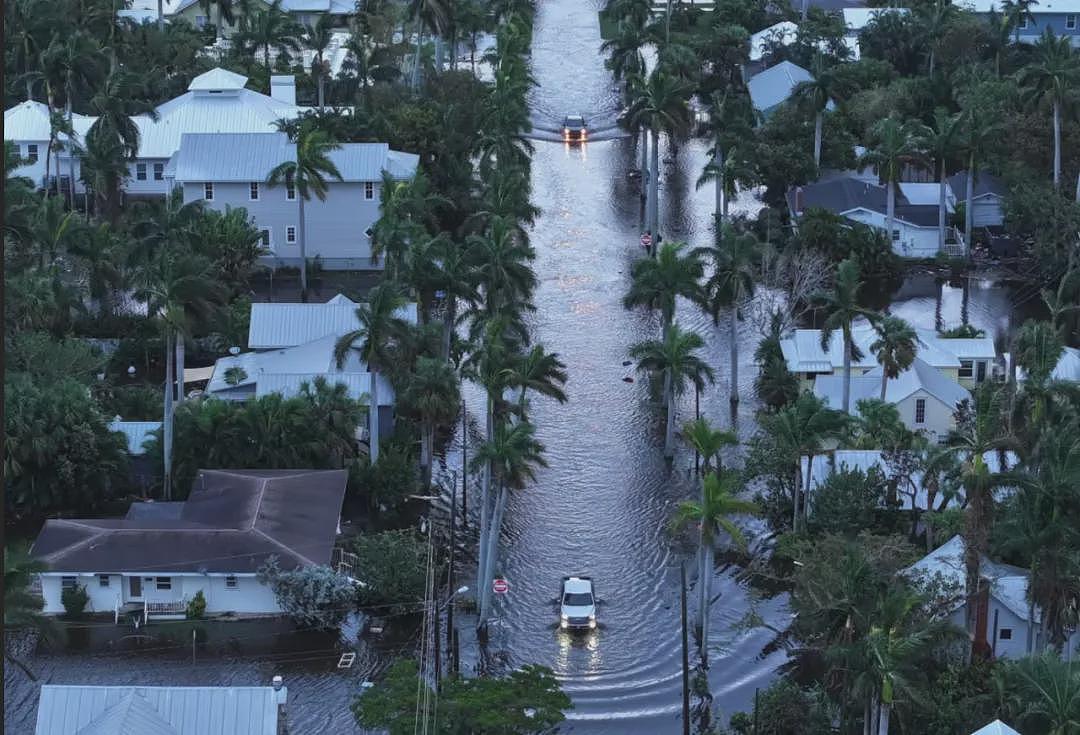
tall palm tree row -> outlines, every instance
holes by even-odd
[[[1053,183],[1056,188],[1060,187],[1062,162],[1061,145],[1061,130],[1063,109],[1080,79],[1080,58],[1076,53],[1069,38],[1065,36],[1057,36],[1051,28],[1047,27],[1035,45],[1035,60],[1021,73],[1021,82],[1028,90],[1029,98],[1035,102],[1049,99],[1053,125]]]
[[[823,350],[828,350],[834,331],[840,330],[842,335],[843,351],[843,375],[842,408],[843,413],[850,414],[850,389],[852,360],[861,358],[858,346],[854,343],[853,334],[854,323],[858,317],[876,319],[877,313],[860,306],[859,295],[860,278],[858,264],[854,260],[846,259],[837,268],[832,290],[819,294],[819,299],[827,315],[821,331],[821,346]]]
[[[886,187],[887,205],[887,230],[890,243],[896,243],[895,214],[896,190],[907,165],[919,163],[922,159],[924,151],[924,142],[927,136],[926,127],[917,121],[905,120],[896,115],[892,115],[875,124],[872,130],[873,145],[859,157],[859,166],[873,166]]]

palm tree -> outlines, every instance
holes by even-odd
[[[223,36],[223,25],[233,25],[235,18],[234,0],[199,0],[199,6],[209,17],[211,14],[211,6],[216,7],[217,11],[214,22],[216,37],[219,41]],[[239,5],[246,11],[247,9],[242,7],[247,5],[246,0],[240,0]]]
[[[470,244],[466,255],[468,262],[474,270],[485,310],[489,316],[497,314],[513,303],[529,303],[538,279],[530,264],[535,257],[535,251],[516,236],[516,226],[500,217],[492,221],[484,234],[467,238]]]
[[[746,92],[736,92],[730,85],[722,92],[715,92],[710,99],[710,115],[706,133],[714,142],[708,153],[712,157],[695,184],[697,189],[710,182],[715,182],[715,205],[714,209],[715,227],[719,232],[727,218],[729,201],[737,195],[737,184],[753,180],[742,159],[732,155],[739,145],[751,138],[753,114]]]
[[[478,447],[473,463],[476,467],[490,466],[497,491],[490,524],[487,528],[485,562],[478,584],[481,595],[478,629],[486,626],[490,613],[490,592],[498,550],[498,544],[509,491],[523,489],[527,482],[535,479],[535,468],[548,466],[543,457],[544,446],[536,440],[534,427],[525,420],[511,424],[503,423],[498,426],[493,436]]]
[[[1032,7],[1039,4],[1039,0],[1003,0],[1001,12],[1007,26],[1015,31],[1014,43],[1020,45],[1020,28],[1030,23],[1034,24],[1035,18],[1031,11]]]
[[[460,406],[459,381],[456,372],[451,365],[438,358],[420,357],[416,367],[402,396],[402,404],[406,412],[418,416],[421,426],[421,464],[423,487],[430,488],[433,458],[435,430],[437,426],[449,424],[454,420]]]
[[[128,158],[133,160],[139,151],[140,135],[138,127],[131,118],[138,115],[144,116],[155,122],[159,117],[155,107],[144,99],[146,84],[144,79],[132,72],[117,68],[109,74],[100,90],[89,101],[90,108],[97,118],[88,130],[87,138],[98,135],[119,139]]]
[[[369,113],[372,109],[371,87],[375,83],[392,81],[401,75],[401,71],[393,62],[393,57],[390,49],[378,45],[371,36],[354,29],[344,46],[348,55],[342,66],[355,72],[360,91],[360,97],[363,103],[363,109]]]
[[[164,497],[171,500],[173,415],[175,383],[179,386],[179,399],[183,397],[184,344],[195,323],[206,323],[225,299],[225,291],[218,282],[212,264],[207,258],[184,251],[160,251],[136,273],[136,288],[133,296],[139,301],[147,304],[147,313],[157,320],[164,336],[166,363],[163,437],[164,481]],[[174,343],[176,363],[174,374]]]
[[[444,35],[451,26],[451,3],[446,0],[410,0],[409,14],[416,20],[416,49],[412,72],[411,85],[414,91],[418,89],[420,80],[421,50],[425,25],[436,35],[436,62],[437,68],[440,72],[442,63],[440,37]]]
[[[342,367],[351,349],[357,349],[361,360],[366,364],[371,377],[370,384],[369,435],[371,463],[377,463],[379,455],[380,424],[379,417],[379,387],[380,373],[388,367],[391,346],[407,328],[407,323],[397,314],[406,303],[397,284],[385,281],[371,289],[368,295],[368,301],[358,306],[355,313],[359,326],[339,338],[335,344],[334,355],[337,366]]]
[[[965,238],[969,249],[973,238],[973,209],[974,187],[984,156],[995,150],[1000,143],[1001,124],[989,117],[980,109],[979,100],[973,95],[961,95],[961,101],[964,131],[961,148],[967,155],[967,167],[965,209]]]
[[[270,83],[271,69],[270,49],[275,48],[280,55],[298,51],[300,47],[299,39],[303,32],[302,27],[293,21],[291,15],[282,8],[282,0],[273,0],[265,10],[261,10],[242,16],[238,39],[258,49],[262,49],[264,65],[268,84]]]
[[[935,55],[942,38],[954,22],[958,12],[957,7],[947,0],[934,0],[933,4],[925,5],[915,11],[922,26],[929,50],[928,57],[928,76],[933,78],[935,66]]]
[[[1008,691],[1017,693],[1015,707],[1019,726],[1024,727],[1025,731],[1043,733],[1047,735],[1073,735],[1080,727],[1080,664],[1074,661],[1064,661],[1053,653],[1047,652],[1040,656],[1024,658],[1009,663],[1005,671],[1005,680]]]
[[[821,331],[821,348],[827,351],[834,331],[838,329],[842,332],[844,353],[843,357],[844,373],[842,409],[843,413],[850,414],[850,385],[852,360],[861,357],[853,340],[853,323],[859,317],[876,318],[876,313],[860,306],[858,293],[860,282],[859,268],[854,260],[848,259],[841,262],[838,267],[832,291],[818,296],[827,315]]]
[[[119,212],[118,200],[121,186],[128,174],[128,159],[123,146],[119,139],[112,137],[107,134],[92,134],[87,136],[87,147],[79,153],[80,165],[80,177],[87,189],[94,194],[96,211],[99,216],[104,215],[115,225]]]
[[[343,177],[329,154],[341,147],[321,130],[306,128],[301,130],[295,145],[295,160],[283,162],[270,171],[267,180],[269,186],[273,187],[282,183],[295,190],[299,200],[299,232],[301,291],[301,300],[307,302],[307,274],[305,204],[313,194],[321,201],[325,201],[328,189],[327,176],[343,182]]]
[[[1021,84],[1028,88],[1028,100],[1035,105],[1047,98],[1051,101],[1054,139],[1053,182],[1055,188],[1060,188],[1061,168],[1061,110],[1080,78],[1080,65],[1069,38],[1065,36],[1059,37],[1048,26],[1034,46],[1035,61],[1023,70],[1020,77]]]
[[[691,122],[688,102],[692,87],[658,67],[646,78],[637,75],[630,78],[631,98],[627,114],[627,121],[634,128],[646,128],[650,131],[652,143],[650,169],[652,174],[648,182],[648,200],[646,228],[656,238],[659,234],[658,215],[659,139],[660,133],[680,134],[689,129]]]
[[[882,369],[880,400],[885,402],[888,379],[895,379],[912,365],[916,357],[918,348],[917,335],[909,323],[899,317],[886,315],[873,324],[878,337],[870,346]]]
[[[475,273],[467,258],[464,246],[446,237],[441,242],[434,279],[444,294],[445,305],[444,309],[443,356],[448,362],[451,358],[451,350],[457,324],[458,307],[460,302],[475,303],[480,298],[476,290]]]
[[[323,112],[325,104],[325,82],[330,69],[329,65],[325,58],[325,53],[331,42],[334,23],[334,17],[328,13],[321,13],[314,26],[308,26],[303,36],[303,42],[306,47],[314,52],[314,58],[311,65],[312,73],[316,80],[318,109]]]
[[[700,636],[700,656],[703,664],[708,665],[708,626],[712,599],[711,592],[714,573],[714,553],[717,535],[721,532],[726,532],[734,545],[743,550],[747,545],[741,531],[730,517],[736,514],[756,514],[760,511],[753,502],[742,500],[736,497],[739,480],[738,472],[721,470],[704,476],[701,501],[682,501],[671,523],[678,529],[694,523],[699,529],[700,595],[698,629]]]
[[[705,294],[700,284],[704,269],[699,251],[688,251],[687,243],[669,242],[659,246],[656,259],[644,258],[633,262],[631,273],[632,279],[630,289],[622,301],[627,309],[641,306],[660,309],[664,335],[670,330],[673,323],[677,298],[681,296],[697,304],[705,304]]]
[[[748,232],[736,235],[732,232],[721,229],[717,234],[715,247],[696,251],[710,258],[714,266],[713,273],[705,285],[706,299],[715,324],[718,320],[720,307],[728,307],[731,332],[730,345],[730,392],[729,399],[732,404],[737,404],[739,400],[738,373],[738,324],[743,304],[753,297],[755,288],[755,264],[758,258],[759,244],[753,234]]]
[[[774,413],[763,417],[762,427],[785,457],[793,464],[795,481],[793,492],[793,532],[798,532],[800,500],[804,490],[809,495],[815,455],[820,454],[826,444],[842,435],[848,424],[849,419],[844,413],[831,409],[820,399],[807,390],[800,394],[794,402]],[[808,456],[807,474],[804,481],[801,466],[802,456]]]
[[[568,400],[563,388],[568,378],[565,364],[561,362],[557,353],[547,353],[541,345],[534,345],[530,351],[519,356],[514,366],[510,368],[508,380],[511,385],[520,389],[518,411],[521,416],[525,415],[527,391],[532,391],[554,399],[560,403],[564,403]]]
[[[637,361],[637,370],[663,374],[663,401],[666,407],[665,456],[672,457],[674,452],[674,431],[676,416],[676,399],[686,391],[688,384],[692,384],[699,390],[704,389],[706,382],[714,382],[713,370],[695,353],[704,346],[704,341],[696,332],[681,330],[677,324],[671,324],[662,341],[652,340],[633,345],[629,353],[631,358]]]
[[[113,297],[124,281],[124,273],[121,266],[124,260],[126,242],[110,225],[102,223],[96,227],[88,228],[83,237],[74,239],[68,247],[68,253],[76,258],[86,278],[88,294],[98,302],[99,316],[104,317],[113,316]]]
[[[732,431],[727,431],[713,428],[707,418],[701,417],[684,425],[681,438],[702,457],[702,474],[708,476],[713,470],[712,464],[715,460],[717,472],[721,469],[721,460],[720,453],[725,446],[734,446],[739,444],[738,436]]]
[[[968,615],[968,629],[972,632],[981,585],[980,565],[987,548],[990,530],[993,521],[994,491],[1010,481],[1009,473],[993,473],[985,458],[990,453],[1010,448],[1014,444],[1004,419],[1004,395],[1001,386],[986,381],[976,389],[971,405],[958,411],[956,427],[948,434],[946,442],[960,462],[959,482],[963,488],[966,505],[963,534],[964,540],[965,587]]]
[[[887,188],[887,226],[889,241],[895,245],[895,199],[896,187],[902,176],[905,166],[920,161],[923,151],[923,141],[926,137],[926,127],[915,121],[903,121],[895,114],[875,124],[871,132],[876,143],[859,158],[859,167],[874,166],[880,178]]]
[[[31,556],[25,547],[8,547],[4,554],[4,631],[32,629],[47,637],[52,637],[59,631],[52,618],[43,615],[44,601],[40,594],[34,594],[30,589],[36,577],[42,573],[48,571],[48,566],[43,562]],[[20,668],[33,680],[37,680],[25,663],[14,656],[5,644],[5,658]]]
[[[645,63],[641,51],[646,41],[642,33],[641,29],[625,21],[620,21],[617,25],[617,32],[614,37],[604,41],[601,45],[600,52],[608,56],[605,65],[612,73],[614,80],[618,82],[645,73]]]
[[[792,99],[814,114],[815,125],[814,144],[814,157],[815,167],[820,167],[824,115],[831,101],[838,94],[839,80],[833,68],[829,66],[824,55],[818,52],[812,61],[811,79],[797,83],[792,92]]]
[[[1050,322],[1027,320],[1018,330],[1015,343],[1015,353],[1013,358],[1018,366],[1024,370],[1027,379],[1037,384],[1044,384],[1049,380],[1060,359],[1064,346],[1061,335],[1057,327]]]
[[[947,162],[950,156],[955,154],[962,130],[962,114],[950,114],[945,108],[937,108],[934,113],[934,120],[925,139],[926,152],[937,163],[939,188],[938,224],[939,236],[939,250],[944,252],[946,239],[946,219],[947,209],[946,198],[947,180]],[[973,172],[969,170],[968,177],[973,176]]]

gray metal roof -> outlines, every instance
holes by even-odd
[[[754,108],[763,113],[767,113],[773,108],[787,100],[799,83],[814,80],[813,75],[807,70],[789,61],[785,60],[751,77],[747,86]],[[834,105],[831,100],[828,105],[828,109],[833,109]]]
[[[116,432],[123,433],[126,439],[128,452],[135,457],[145,454],[145,445],[155,431],[161,428],[162,422],[158,421],[129,421],[115,420],[109,423],[109,430]]]
[[[157,520],[161,519],[178,520],[182,518],[183,509],[185,504],[181,501],[147,501],[143,502],[133,502],[124,518],[132,520]]]
[[[973,199],[989,196],[1004,197],[1007,193],[1007,188],[1000,178],[988,172],[982,171],[974,179]],[[966,200],[967,190],[967,171],[961,171],[947,178],[947,181],[958,200]]]
[[[284,162],[295,160],[296,147],[283,132],[236,132],[216,134],[186,132],[181,136],[179,147],[175,157],[175,179],[179,182],[244,182],[265,180],[272,169]],[[413,154],[397,153],[392,157],[386,143],[347,143],[329,152],[328,156],[346,182],[379,181],[385,169],[398,178],[409,178],[415,173],[419,158]]]
[[[794,188],[787,192],[787,200],[792,212],[799,215],[811,208],[820,208],[840,215],[859,209],[863,209],[881,214],[887,213],[887,191],[885,186],[851,176],[840,176]],[[938,227],[938,206],[936,201],[931,204],[913,204],[905,196],[901,188],[896,194],[894,217],[899,221],[922,227]],[[950,195],[947,191],[947,207]]]
[[[340,336],[357,328],[356,309],[358,305],[340,294],[326,304],[280,303],[254,303],[251,310],[248,343],[249,347],[256,350],[289,347],[307,343],[331,335]],[[415,303],[409,303],[396,314],[410,324],[417,324],[417,307]]]
[[[271,556],[278,556],[284,569],[330,562],[347,478],[344,470],[201,470],[178,518],[165,517],[110,519],[48,519],[30,551],[57,573],[110,573],[143,571],[253,573]]]
[[[35,735],[278,735],[278,704],[285,701],[286,689],[277,691],[270,687],[151,687],[60,685],[41,686]]]

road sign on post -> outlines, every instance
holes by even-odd
[[[496,594],[506,594],[509,589],[509,584],[506,579],[497,578],[493,580],[492,586],[493,590]]]
[[[640,242],[643,247],[647,248],[651,247],[652,243],[652,236],[647,232],[642,234],[640,238]]]

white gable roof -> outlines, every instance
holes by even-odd
[[[195,77],[188,86],[188,91],[237,90],[244,88],[248,77],[217,67]]]
[[[51,132],[49,106],[30,99],[4,111],[4,139],[12,141],[48,142]],[[85,134],[96,118],[73,113],[72,122],[77,141]],[[66,141],[68,136],[61,134],[59,139]]]
[[[821,330],[811,329],[797,329],[781,340],[781,349],[789,370],[793,372],[829,372],[843,367],[843,340],[841,331],[834,331],[826,350],[820,346]],[[961,359],[995,359],[996,352],[992,338],[959,339],[942,337],[933,330],[916,329],[918,344],[918,358],[932,367],[941,368],[959,368]],[[869,347],[877,340],[876,331],[866,323],[860,323],[853,328],[853,341],[863,354],[863,358],[852,362],[853,367],[869,369],[878,365]]]
[[[911,367],[894,378],[887,381],[885,401],[889,403],[899,403],[920,390],[939,400],[951,409],[964,400],[970,398],[970,393],[956,382],[944,376],[939,370],[916,358]],[[862,376],[852,376],[850,386],[850,400],[853,411],[857,412],[857,401],[880,398],[881,370],[879,365]],[[814,386],[814,393],[832,408],[840,410],[842,406],[844,375],[817,375]]]
[[[1020,733],[1000,720],[995,720],[970,734],[973,735],[1021,735]]]
[[[252,349],[272,349],[299,345],[330,335],[337,337],[357,328],[356,305],[340,295],[325,304],[257,303],[252,305],[249,329],[248,345]],[[411,324],[417,324],[417,305],[411,302],[398,311],[398,316]]]
[[[845,24],[849,31],[856,33],[864,28],[874,19],[880,15],[887,13],[894,13],[905,14],[910,11],[906,8],[866,8],[862,7],[856,8],[843,8],[842,11]]]
[[[760,61],[764,55],[764,50],[772,41],[776,41],[785,46],[792,44],[797,40],[798,30],[798,25],[790,21],[782,21],[751,35],[750,40],[749,61]]]

